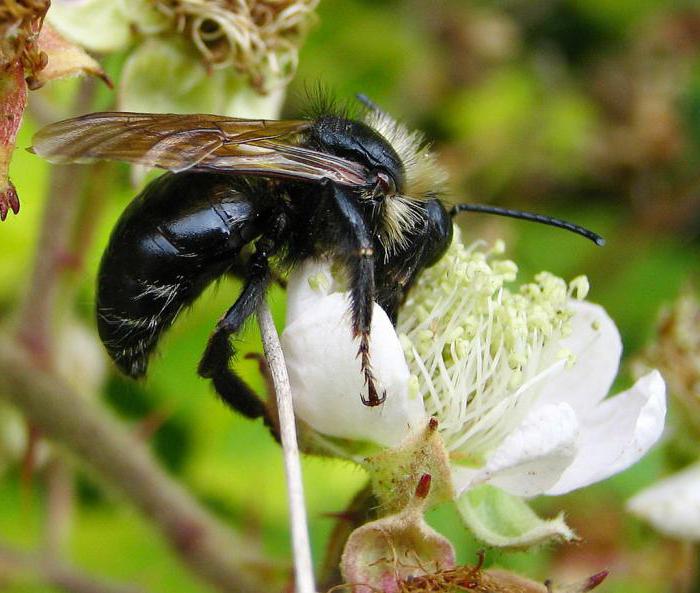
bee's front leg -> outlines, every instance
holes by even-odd
[[[369,345],[373,307],[376,295],[374,273],[374,248],[371,234],[359,208],[355,204],[353,198],[342,188],[331,184],[334,200],[339,212],[347,239],[340,245],[345,259],[345,264],[350,276],[352,313],[352,324],[353,338],[359,338],[359,346],[357,355],[361,361],[361,369],[367,389],[367,395],[361,394],[362,402],[368,406],[378,406],[386,400],[386,392],[379,394],[371,365]]]

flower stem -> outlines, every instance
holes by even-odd
[[[280,434],[284,455],[285,470],[287,483],[295,573],[295,593],[315,593],[313,569],[307,524],[299,451],[297,442],[295,422],[291,392],[287,371],[278,335],[268,305],[263,301],[258,308],[257,314],[265,353],[275,389],[280,428]]]

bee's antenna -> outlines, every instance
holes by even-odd
[[[477,204],[459,204],[452,207],[449,214],[453,217],[461,212],[477,212],[521,219],[540,223],[556,227],[565,229],[585,237],[589,239],[600,246],[605,245],[605,240],[599,235],[585,228],[561,219],[524,211],[497,207],[489,205]]]
[[[379,107],[376,103],[371,100],[368,96],[363,93],[358,93],[354,96],[356,96],[357,100],[365,106],[369,110],[377,112],[381,114],[386,114],[386,112]]]

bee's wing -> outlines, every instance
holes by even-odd
[[[213,171],[284,177],[314,181],[329,179],[345,185],[359,186],[367,183],[367,171],[358,163],[298,146],[294,144],[310,127],[312,122],[301,120],[276,121],[239,119],[213,115],[144,114],[124,112],[105,112],[91,114],[50,124],[35,134],[31,150],[51,162],[60,163],[88,162],[99,159],[116,160],[174,171],[192,170]]]

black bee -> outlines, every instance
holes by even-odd
[[[51,161],[64,163],[111,159],[170,170],[147,186],[125,210],[112,233],[99,269],[96,304],[98,329],[103,342],[118,367],[129,376],[142,377],[162,332],[214,281],[230,271],[244,276],[244,289],[214,329],[199,366],[199,375],[211,379],[223,401],[250,418],[265,414],[262,402],[229,366],[234,353],[230,340],[264,297],[274,270],[286,271],[307,258],[330,257],[341,263],[347,273],[351,292],[352,333],[356,340],[367,392],[360,397],[367,406],[381,405],[387,395],[377,389],[370,364],[369,339],[373,302],[377,302],[395,323],[400,304],[421,270],[437,262],[452,241],[452,216],[467,209],[525,218],[567,228],[601,243],[600,237],[576,225],[538,215],[471,204],[457,205],[448,212],[440,200],[444,176],[420,134],[406,129],[362,96],[367,112],[363,122],[330,112],[308,120],[277,121],[249,120],[210,115],[95,113],[49,125],[35,136],[33,151]]]

